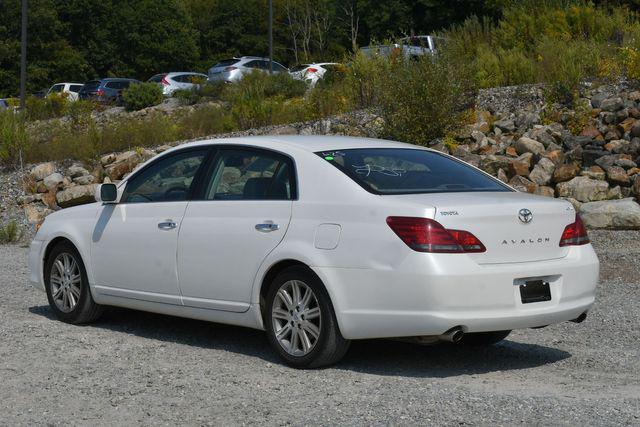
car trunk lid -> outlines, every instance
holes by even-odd
[[[395,196],[435,207],[435,220],[448,229],[464,230],[473,233],[486,247],[486,252],[467,254],[480,264],[489,264],[531,262],[561,258],[567,256],[568,248],[559,246],[560,239],[566,226],[575,221],[575,211],[571,205],[554,199],[515,192],[466,192],[455,193],[422,194]]]

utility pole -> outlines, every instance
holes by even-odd
[[[273,72],[273,0],[269,0],[269,25],[268,29],[269,35],[269,71],[271,75]]]
[[[27,12],[28,8],[27,4],[27,0],[22,0],[22,11],[21,34],[21,58],[20,81],[20,108],[22,111],[25,109],[26,87],[27,70],[26,67],[27,43]]]

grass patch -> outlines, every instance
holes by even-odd
[[[21,233],[18,225],[16,221],[11,221],[4,225],[0,225],[0,244],[4,244],[15,243],[20,239]]]

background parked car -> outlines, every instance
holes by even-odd
[[[269,72],[269,59],[267,58],[248,56],[244,56],[239,58],[226,59],[218,62],[208,70],[208,80],[211,82],[217,81],[234,82],[241,80],[243,76],[255,70],[265,72]],[[277,62],[273,61],[273,73],[288,72],[289,70]]]
[[[0,99],[0,111],[3,111],[9,109],[9,104],[7,100],[5,99]]]
[[[67,99],[74,101],[78,101],[78,94],[81,89],[83,85],[82,83],[58,83],[51,86],[47,92],[47,96],[54,93],[63,94],[67,94]]]
[[[314,63],[312,64],[302,64],[294,68],[290,72],[291,76],[296,79],[304,81],[311,86],[315,86],[319,80],[323,78],[323,77],[327,71],[333,69],[337,66],[341,65],[337,63]]]
[[[204,74],[192,72],[173,72],[167,73],[156,74],[147,81],[161,84],[163,89],[163,94],[166,96],[171,96],[177,90],[190,90],[196,88],[202,82],[207,80],[208,76]]]
[[[79,93],[79,99],[84,100],[94,100],[102,102],[111,102],[120,103],[122,99],[122,92],[132,84],[140,83],[138,80],[125,78],[106,78],[98,80],[93,80],[85,83]]]

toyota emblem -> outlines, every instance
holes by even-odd
[[[533,216],[532,212],[528,209],[521,209],[518,214],[518,219],[519,217],[520,221],[526,224],[531,222],[533,218]]]

